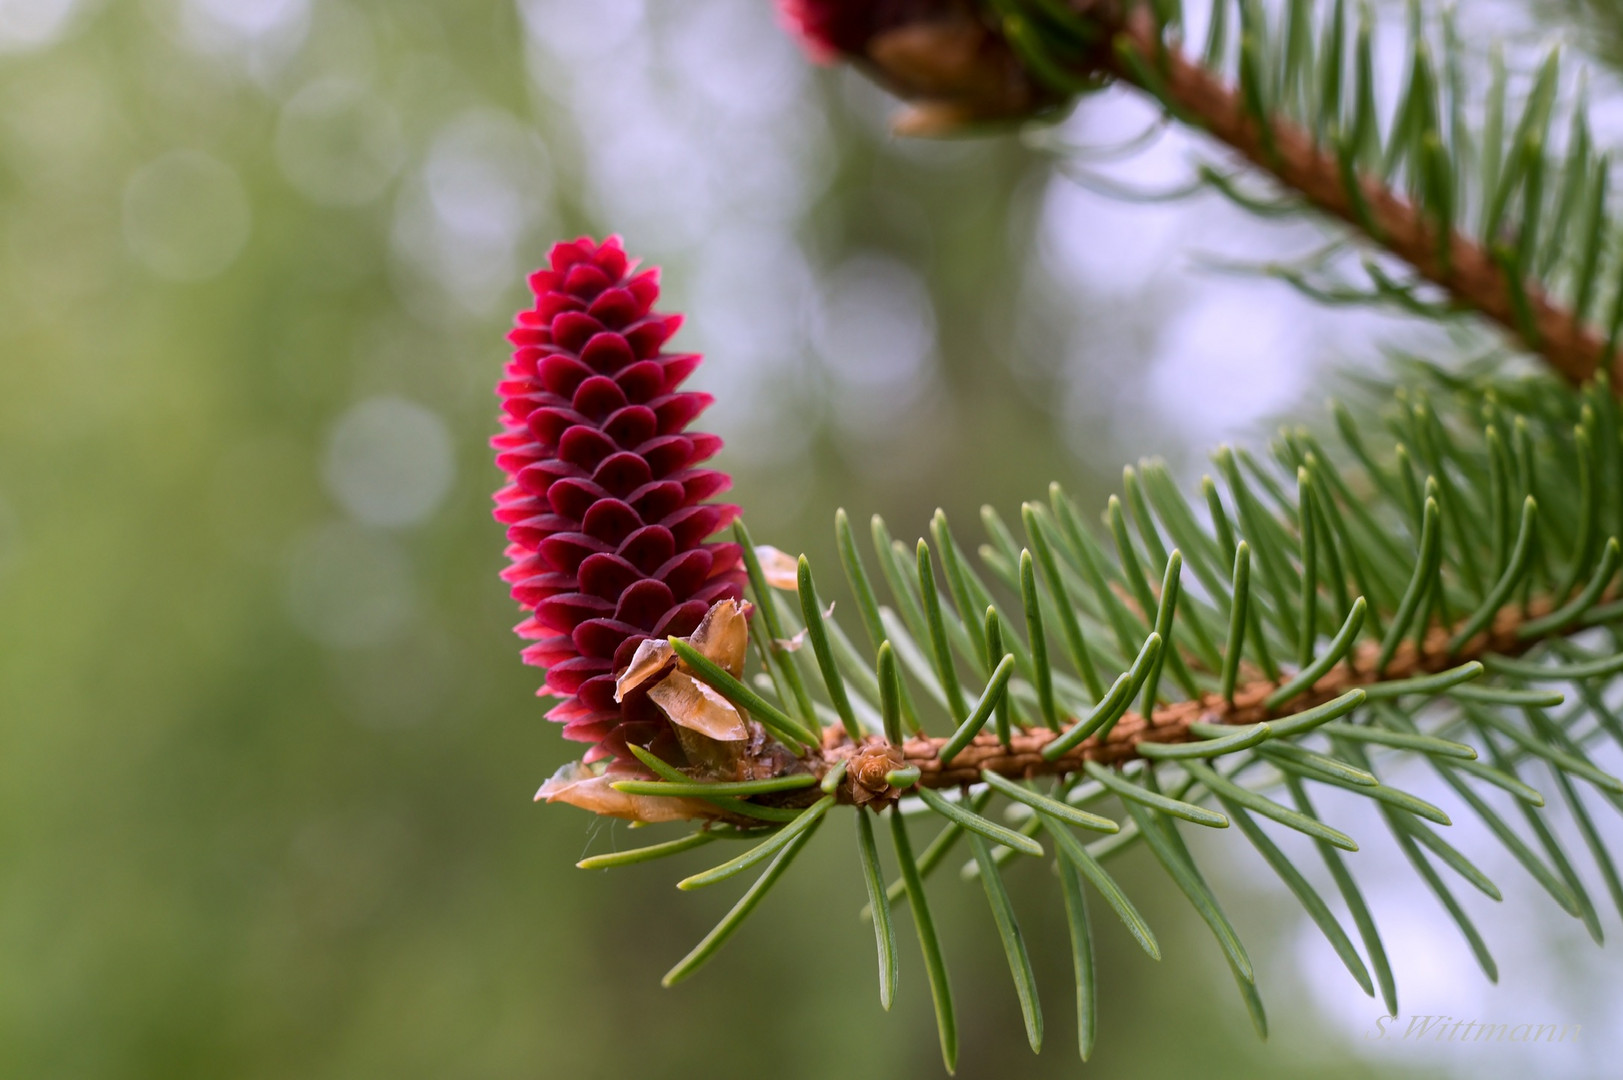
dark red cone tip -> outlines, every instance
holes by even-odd
[[[866,54],[873,38],[890,30],[936,20],[949,19],[973,10],[967,0],[776,0],[780,21],[800,42],[813,59],[825,63]]]
[[[729,475],[698,466],[722,447],[720,438],[686,429],[713,400],[708,394],[678,390],[702,357],[663,351],[682,318],[652,311],[659,294],[657,267],[639,271],[613,235],[600,244],[585,237],[553,247],[547,267],[530,276],[535,306],[519,312],[510,338],[515,352],[496,391],[502,402],[503,433],[491,440],[509,482],[495,494],[495,518],[507,526],[509,567],[501,573],[529,617],[515,629],[534,643],[523,650],[525,662],[548,669],[541,692],[561,699],[547,716],[564,724],[565,738],[594,744],[585,761],[624,756],[625,742],[647,743],[669,725],[645,696],[615,702],[615,677],[645,638],[691,634],[712,604],[725,597],[741,598],[745,577],[737,544],[704,541],[736,518],[739,507],[705,501],[731,487]]]

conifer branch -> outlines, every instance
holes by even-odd
[[[1442,12],[1440,35],[1411,7],[1403,88],[1389,116],[1379,110],[1372,11],[1355,0],[1289,0],[1268,11],[1256,0],[1207,0],[1205,42],[1185,48],[1182,0],[925,0],[909,5],[869,5],[843,0],[784,0],[792,20],[816,56],[844,56],[910,103],[896,127],[903,134],[949,134],[992,122],[1056,117],[1075,99],[1118,81],[1150,96],[1174,121],[1205,132],[1278,183],[1291,199],[1258,197],[1222,169],[1202,167],[1198,179],[1167,198],[1212,188],[1246,208],[1275,218],[1316,210],[1413,269],[1413,279],[1400,281],[1366,256],[1363,283],[1319,280],[1338,245],[1295,266],[1269,266],[1267,271],[1323,303],[1387,303],[1429,319],[1474,311],[1576,386],[1602,373],[1623,390],[1623,246],[1610,198],[1611,157],[1596,145],[1582,97],[1558,109],[1563,86],[1559,50],[1550,51],[1521,103],[1510,99],[1510,72],[1496,53],[1489,85],[1473,87],[1451,11]],[[1487,115],[1473,130],[1478,102]]]
[[[1507,607],[1495,618],[1492,631],[1474,636],[1468,648],[1453,651],[1448,647],[1454,632],[1441,626],[1428,629],[1423,652],[1406,640],[1385,670],[1377,670],[1378,643],[1362,643],[1348,662],[1341,663],[1282,708],[1268,708],[1267,701],[1286,681],[1258,680],[1236,690],[1232,702],[1216,693],[1159,706],[1147,718],[1133,710],[1125,713],[1104,738],[1091,737],[1056,757],[1045,756],[1043,750],[1059,740],[1063,733],[1035,727],[1017,733],[1005,744],[995,733],[982,733],[948,762],[941,757],[949,737],[914,736],[900,745],[902,764],[919,770],[918,787],[953,788],[982,782],[987,771],[1013,780],[1078,773],[1086,761],[1116,767],[1141,758],[1140,744],[1174,745],[1195,739],[1190,726],[1199,724],[1236,726],[1294,720],[1351,692],[1368,687],[1406,683],[1426,675],[1458,670],[1488,655],[1516,657],[1544,643],[1543,638],[1524,636],[1524,629],[1556,607],[1549,598],[1537,597],[1526,606]],[[882,741],[876,736],[853,746],[838,728],[826,728],[821,762],[814,767],[823,773]],[[862,802],[855,781],[848,776],[837,792],[842,803]]]
[[[816,776],[836,782],[759,798],[760,804],[789,808],[813,805],[824,792],[846,805],[870,805],[888,786],[875,779],[900,770],[914,770],[909,788],[952,789],[986,782],[988,773],[1016,781],[1081,772],[1087,762],[1118,767],[1143,758],[1142,745],[1171,746],[1198,740],[1195,728],[1271,723],[1287,733],[1305,731],[1350,712],[1379,690],[1412,688],[1411,693],[1424,696],[1470,686],[1483,671],[1482,658],[1514,659],[1575,627],[1572,622],[1551,622],[1565,602],[1546,594],[1498,610],[1488,628],[1473,630],[1462,648],[1457,643],[1465,625],[1428,627],[1422,648],[1405,639],[1383,664],[1380,643],[1367,641],[1281,705],[1270,704],[1297,679],[1258,679],[1236,689],[1230,699],[1212,691],[1193,699],[1160,704],[1147,716],[1129,709],[1102,735],[1091,736],[1056,754],[1052,752],[1076,717],[1059,730],[1028,726],[1006,736],[983,730],[951,751],[958,737],[918,734],[896,742],[879,733],[853,741],[839,724],[824,727],[821,746],[807,756],[803,766]],[[747,817],[709,810],[694,817],[748,827],[759,823]],[[1617,601],[1619,588],[1609,584],[1587,598],[1595,606]],[[1443,676],[1440,691],[1430,689],[1426,676]],[[1485,692],[1488,699],[1514,699],[1503,690]],[[1457,691],[1462,695],[1485,694],[1474,688]],[[904,790],[890,786],[891,797],[900,797]],[[873,762],[883,762],[883,772],[875,773]]]
[[[665,978],[674,984],[716,954],[841,802],[857,806],[857,842],[887,1008],[899,971],[893,910],[904,898],[917,932],[949,1072],[957,1062],[957,1008],[925,884],[964,839],[974,855],[961,874],[980,878],[1034,1049],[1044,1034],[1036,983],[1001,866],[1053,852],[1072,937],[1080,1053],[1094,1044],[1096,999],[1085,881],[1153,959],[1161,946],[1104,861],[1141,841],[1214,935],[1258,1032],[1268,1028],[1252,962],[1179,833],[1180,823],[1234,829],[1263,856],[1365,990],[1396,1014],[1396,991],[1376,925],[1341,854],[1359,843],[1313,810],[1308,781],[1365,796],[1492,979],[1495,961],[1434,862],[1497,900],[1498,886],[1432,827],[1451,825],[1448,811],[1382,778],[1391,761],[1423,759],[1559,906],[1599,938],[1596,907],[1523,771],[1548,767],[1620,907],[1616,869],[1579,796],[1595,794],[1623,810],[1623,781],[1596,765],[1590,748],[1623,740],[1611,693],[1623,672],[1623,412],[1607,362],[1623,329],[1623,261],[1607,211],[1607,157],[1595,154],[1580,107],[1560,170],[1545,159],[1557,66],[1547,61],[1507,145],[1502,68],[1479,145],[1464,128],[1453,56],[1439,79],[1416,23],[1410,81],[1387,132],[1374,116],[1366,30],[1346,49],[1344,5],[1288,0],[1283,32],[1270,42],[1254,0],[1240,0],[1239,75],[1228,80],[1218,22],[1199,62],[1180,52],[1178,0],[944,0],[929,11],[853,4],[850,25],[809,0],[791,15],[820,44],[890,70],[892,84],[932,101],[931,124],[1030,115],[1113,76],[1155,95],[1172,115],[1208,131],[1318,209],[1339,218],[1544,356],[1561,378],[1512,378],[1406,362],[1410,379],[1378,406],[1334,412],[1343,447],[1332,454],[1308,428],[1286,429],[1265,458],[1223,447],[1193,500],[1157,461],[1124,470],[1122,490],[1092,529],[1061,489],[1021,507],[1022,537],[985,507],[985,540],[971,560],[940,511],[914,548],[873,520],[874,579],[842,511],[835,534],[865,645],[825,608],[809,561],[756,545],[731,506],[708,502],[727,478],[697,467],[720,441],[686,429],[709,396],[677,389],[699,358],[662,349],[679,321],[651,310],[659,286],[613,242],[560,244],[515,332],[497,460],[513,481],[497,495],[531,662],[544,667],[566,734],[594,747],[543,785],[538,797],[642,822],[699,821],[689,836],[581,862],[593,868],[628,865],[739,838],[755,846],[679,882],[689,890],[759,871],[732,911]],[[1328,906],[1263,827],[1262,819],[1313,838],[1354,921],[1368,965]],[[869,810],[886,810],[898,879],[886,886]],[[1531,841],[1477,793],[1486,783],[1516,799]],[[1436,312],[1369,263],[1376,296]],[[905,817],[940,826],[916,854]],[[1587,320],[1605,308],[1605,344]],[[919,66],[939,51],[958,66]],[[732,541],[707,539],[732,521]]]
[[[1335,218],[1410,265],[1421,277],[1446,291],[1456,303],[1484,315],[1575,385],[1609,369],[1616,385],[1623,384],[1623,368],[1602,334],[1552,297],[1535,277],[1515,275],[1506,268],[1515,264],[1505,251],[1495,252],[1454,227],[1441,225],[1438,218],[1366,169],[1346,166],[1345,160],[1304,125],[1278,112],[1261,113],[1248,106],[1242,89],[1197,62],[1167,40],[1147,7],[1135,7],[1117,24],[1104,23],[1112,46],[1100,59],[1102,69],[1158,99],[1176,117],[1208,133],[1324,213]]]
[[[1013,781],[1074,774],[1090,763],[1120,767],[1140,758],[1177,758],[1180,744],[1218,742],[1249,726],[1270,725],[1257,741],[1272,748],[1373,700],[1409,697],[1408,715],[1436,696],[1506,705],[1544,700],[1518,697],[1530,676],[1517,660],[1600,625],[1622,624],[1623,506],[1600,496],[1623,477],[1623,412],[1602,378],[1573,399],[1550,382],[1505,380],[1452,388],[1436,403],[1422,384],[1394,396],[1386,421],[1402,439],[1383,460],[1372,453],[1353,414],[1337,406],[1338,425],[1356,469],[1338,465],[1305,429],[1290,433],[1273,447],[1280,473],[1225,447],[1215,455],[1233,510],[1207,480],[1210,525],[1202,525],[1156,462],[1125,470],[1126,506],[1113,497],[1106,515],[1117,551],[1108,556],[1057,488],[1049,507],[1026,504],[1024,549],[988,507],[981,561],[1017,597],[1026,617],[1003,607],[963,553],[942,513],[910,558],[876,517],[873,546],[896,606],[882,608],[842,513],[837,530],[842,559],[878,663],[875,669],[822,607],[807,560],[769,586],[748,533],[738,526],[763,624],[773,627],[757,689],[719,671],[679,639],[672,643],[700,680],[799,749],[797,770],[834,781],[822,790],[851,805],[887,804],[916,788],[946,789],[983,782],[989,772]],[[947,717],[952,734],[902,733],[900,706],[910,680]],[[757,800],[778,808],[810,805],[819,794],[809,788]],[[1566,668],[1570,681],[1611,677],[1607,661]],[[751,824],[714,806],[695,805],[691,816]],[[1178,672],[1175,692],[1156,690],[1154,671]],[[1100,667],[1122,672],[1107,691],[1097,674]],[[1299,484],[1293,500],[1279,481],[1292,471]],[[1293,648],[1298,662],[1282,666],[1274,657]],[[797,592],[798,604],[781,603],[779,590]],[[1186,572],[1206,595],[1188,594]]]
[[[966,838],[973,856],[961,875],[982,879],[1034,1046],[1041,1035],[1041,1012],[1001,867],[1018,858],[1055,854],[1068,912],[1078,916],[1077,879],[1086,880],[1153,958],[1157,939],[1103,861],[1142,841],[1218,938],[1257,1030],[1267,1032],[1255,971],[1174,824],[1237,829],[1295,895],[1362,987],[1396,1012],[1396,992],[1377,929],[1339,855],[1360,848],[1355,836],[1318,818],[1306,791],[1309,781],[1364,796],[1493,978],[1493,956],[1431,859],[1493,897],[1499,888],[1433,827],[1451,825],[1449,811],[1381,778],[1394,758],[1423,758],[1565,912],[1598,934],[1596,907],[1522,771],[1535,761],[1553,770],[1564,797],[1586,823],[1580,786],[1623,809],[1623,782],[1590,760],[1596,741],[1623,744],[1623,727],[1605,692],[1623,673],[1623,504],[1601,497],[1623,478],[1623,412],[1603,376],[1574,393],[1549,378],[1473,381],[1416,365],[1417,383],[1396,392],[1381,412],[1335,410],[1349,463],[1340,464],[1307,429],[1288,430],[1272,447],[1273,467],[1228,447],[1214,455],[1224,488],[1205,480],[1206,523],[1156,462],[1124,471],[1124,494],[1103,515],[1111,553],[1056,486],[1047,505],[1024,506],[1025,544],[988,508],[979,562],[996,580],[984,582],[939,512],[927,540],[909,549],[874,519],[874,551],[892,603],[882,604],[843,513],[836,518],[837,543],[870,649],[858,647],[823,606],[808,561],[761,548],[736,524],[758,611],[764,669],[745,683],[673,636],[675,655],[723,700],[772,721],[743,783],[722,781],[704,751],[679,767],[636,745],[630,749],[660,780],[597,778],[617,791],[666,803],[659,820],[698,819],[694,837],[585,864],[616,865],[678,853],[716,838],[756,838],[754,849],[682,881],[689,888],[765,865],[758,887],[666,979],[685,977],[722,942],[835,803],[854,804],[885,1003],[894,993],[897,957],[892,908],[905,898],[918,930],[949,1070],[956,1057],[957,1014],[924,884]],[[1315,839],[1356,922],[1369,966],[1330,910],[1259,819]],[[866,814],[887,808],[900,877],[885,887]],[[1472,786],[1496,786],[1519,801],[1534,841],[1524,840]],[[1078,959],[1079,1040],[1087,1053],[1095,1020],[1089,960]],[[942,826],[915,855],[902,812]],[[1380,420],[1399,440],[1388,454],[1372,453],[1366,435]],[[1591,826],[1583,839],[1602,867],[1612,858]],[[1575,688],[1581,702],[1559,714],[1566,695],[1550,685]],[[1003,821],[986,815],[1001,797]]]

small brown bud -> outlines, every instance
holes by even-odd
[[[873,79],[909,104],[893,125],[900,135],[945,136],[977,122],[1023,119],[1059,103],[1062,98],[1034,78],[975,0],[778,0],[785,21],[815,59],[824,62],[842,58],[851,61]]]
[[[871,742],[859,748],[851,758],[847,773],[853,800],[859,806],[878,800],[892,801],[901,795],[901,790],[888,784],[886,777],[888,773],[903,766],[906,761],[899,749],[887,743]]]

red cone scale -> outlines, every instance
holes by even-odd
[[[492,441],[509,483],[496,493],[495,518],[507,526],[509,567],[503,572],[515,600],[531,614],[516,631],[535,642],[523,651],[525,662],[548,669],[541,692],[562,699],[547,715],[564,724],[565,738],[594,744],[585,760],[622,756],[625,742],[646,743],[669,724],[643,694],[615,702],[615,677],[645,638],[690,634],[717,599],[741,597],[744,578],[737,544],[704,542],[738,515],[738,507],[705,501],[730,487],[730,476],[698,466],[721,448],[719,437],[685,430],[712,401],[711,395],[677,389],[702,357],[662,351],[682,317],[652,312],[659,290],[657,268],[639,271],[615,236],[599,244],[586,238],[554,246],[549,265],[529,278],[536,304],[519,313],[510,338],[516,350],[498,387],[505,431]]]

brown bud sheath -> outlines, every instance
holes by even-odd
[[[1029,75],[1003,37],[985,19],[971,0],[779,0],[780,14],[813,58],[823,63],[845,58],[910,105],[893,123],[899,135],[946,136],[974,123],[1026,118],[1058,103],[1058,98]]]

